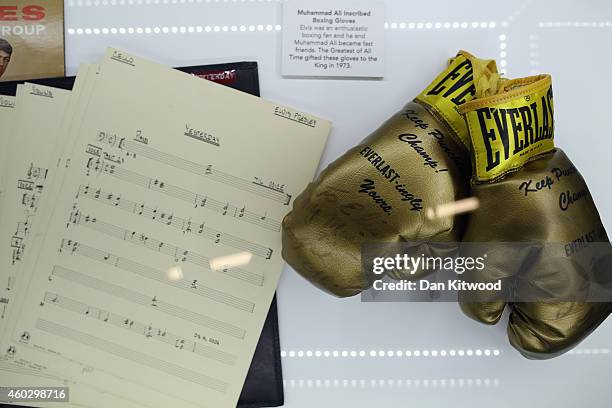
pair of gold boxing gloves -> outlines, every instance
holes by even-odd
[[[361,266],[361,245],[373,242],[552,242],[563,243],[581,239],[608,242],[608,238],[585,182],[565,154],[554,145],[554,109],[551,77],[546,75],[510,80],[500,78],[494,61],[479,59],[462,50],[427,88],[363,141],[327,167],[294,202],[293,208],[283,222],[283,258],[298,272],[320,288],[342,297],[356,295],[371,285]],[[497,324],[506,306],[511,309],[508,333],[511,344],[528,358],[548,358],[567,351],[585,337],[609,315],[612,303],[560,302],[506,302],[498,300],[483,302],[462,302],[461,307],[468,316],[487,324]],[[470,196],[479,200],[479,208],[471,213],[442,217],[428,217],[426,210]],[[517,261],[504,258],[504,251],[492,252],[482,280],[507,279],[514,272],[504,264]],[[536,260],[532,270],[541,275],[534,282],[555,280],[555,269],[544,258]]]

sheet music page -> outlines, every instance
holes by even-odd
[[[39,237],[46,229],[51,207],[47,202],[48,190],[58,190],[52,188],[52,182],[58,182],[59,173],[66,165],[65,157],[72,151],[74,140],[69,141],[67,129],[73,123],[72,119],[82,88],[83,79],[88,75],[90,66],[83,64],[79,69],[72,92],[61,89],[26,83],[18,85],[16,101],[17,105],[22,107],[15,119],[11,150],[11,160],[7,167],[5,174],[8,180],[12,180],[11,188],[3,201],[9,204],[2,213],[7,215],[7,219],[0,220],[0,242],[6,243],[0,250],[4,252],[3,267],[0,271],[0,279],[6,292],[6,302],[17,295],[14,278],[21,273],[26,263],[26,244],[30,253],[38,254]],[[0,334],[3,339],[6,335],[5,326],[10,317],[6,305],[0,315]],[[35,218],[42,221],[34,224]],[[37,167],[34,163],[42,164]]]
[[[20,267],[30,249],[31,239],[30,233],[35,231],[37,213],[53,175],[57,172],[58,159],[65,148],[68,140],[59,136],[58,130],[72,92],[66,90],[26,83],[20,86],[19,97],[13,98],[20,108],[19,120],[15,119],[10,165],[6,170],[7,187],[3,198],[5,203],[0,229],[2,258],[3,265],[0,269],[0,280],[3,291],[0,316],[0,333],[4,334],[4,328],[13,297],[15,279],[19,274]],[[73,383],[61,377],[61,373],[43,372],[2,359],[0,363],[0,383],[4,386],[25,387],[23,386],[52,387],[69,386]],[[106,404],[115,406],[119,400],[123,406],[142,407],[139,403],[129,403],[103,390],[90,387],[84,387],[71,394],[71,403],[65,406],[86,406],[93,402]],[[51,403],[41,406],[58,406]],[[77,80],[75,88],[79,88]]]
[[[235,407],[283,266],[281,256],[280,225],[294,198],[314,176],[331,124],[319,118],[200,79],[116,50],[107,51],[88,102],[74,130],[78,138],[56,202],[18,314],[7,345],[13,348],[12,359],[19,361],[31,359],[81,382],[92,383],[151,406]]]
[[[25,252],[27,239],[39,206],[39,201],[46,187],[50,167],[54,166],[53,157],[49,153],[55,149],[57,144],[56,131],[70,95],[69,91],[26,83],[19,101],[21,112],[19,121],[15,127],[16,142],[12,143],[10,164],[4,173],[6,184],[4,194],[3,217],[0,223],[0,284],[5,298],[10,296],[17,271]],[[8,304],[3,304],[0,313],[0,333],[2,330]]]
[[[55,161],[55,168],[49,172],[47,179],[47,189],[39,198],[39,207],[36,216],[36,223],[32,224],[28,237],[28,250],[23,255],[17,273],[20,279],[13,282],[14,286],[11,299],[11,308],[6,319],[4,332],[0,331],[3,339],[7,338],[18,321],[18,311],[29,286],[31,264],[39,252],[46,229],[54,208],[54,204],[59,192],[58,186],[63,182],[63,174],[69,168],[70,156],[74,147],[75,135],[71,135],[71,130],[81,122],[75,118],[80,118],[86,106],[85,100],[89,99],[97,74],[97,67],[83,63],[79,68],[78,74],[61,125],[58,130],[57,144],[52,155]],[[95,381],[89,383],[67,378],[66,373],[61,364],[66,362],[66,358],[55,354],[52,350],[32,349],[28,359],[13,359],[13,347],[3,345],[0,349],[4,351],[0,364],[0,382],[6,386],[68,386],[70,390],[70,403],[64,406],[99,406],[119,408],[140,408],[153,406],[132,398],[133,392],[127,392],[120,395],[120,387],[126,379],[119,375],[112,376],[109,388],[101,388]],[[48,365],[41,365],[36,356],[44,352]],[[19,84],[16,99],[23,98],[25,87]],[[89,371],[92,367],[79,364],[79,368],[83,374]],[[57,406],[57,403],[36,403],[35,406]],[[59,372],[48,367],[59,367]],[[141,389],[134,394],[142,393]],[[145,388],[144,392],[151,391]]]
[[[17,119],[16,97],[0,95],[0,220],[2,217],[2,199],[5,186],[5,175],[8,167],[7,163],[9,158],[9,154],[11,139],[14,133],[14,129]]]
[[[0,95],[0,122],[2,125],[0,128],[0,198],[4,187],[3,179],[5,178],[4,172],[8,155],[9,142],[12,132],[13,124],[15,123],[16,109],[16,97]]]
[[[0,333],[4,333],[4,325],[12,299],[14,279],[23,260],[29,245],[29,233],[33,227],[37,209],[45,191],[46,184],[51,178],[56,155],[48,154],[61,146],[64,142],[57,139],[57,128],[70,93],[69,91],[30,84],[24,84],[19,91],[19,99],[10,97],[6,98],[21,107],[19,119],[10,117],[15,123],[11,123],[13,139],[11,146],[10,165],[6,169],[5,176],[7,187],[3,198],[5,203],[0,231],[2,238],[3,265],[0,271],[3,293],[1,298]],[[48,372],[44,373],[3,359],[0,363],[0,383],[4,386],[60,387],[73,385],[58,373]],[[114,405],[119,401],[117,397],[103,390],[90,387],[83,387],[71,395],[72,403],[65,405],[73,407],[88,405],[93,402]],[[121,400],[122,406],[142,407],[142,405]],[[37,406],[57,406],[57,404],[37,404]],[[4,123],[8,129],[9,123],[6,114]]]

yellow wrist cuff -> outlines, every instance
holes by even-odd
[[[459,110],[464,116],[469,131],[474,167],[474,181],[491,181],[519,168],[531,159],[554,149],[554,108],[551,75],[539,75],[530,77],[507,81],[502,85],[499,93],[493,96],[475,99],[461,106]]]
[[[424,105],[435,115],[448,124],[449,128],[454,132],[458,140],[463,143],[466,148],[470,148],[468,128],[457,108],[479,96],[486,95],[489,88],[494,87],[499,78],[495,61],[478,59],[466,51],[460,51],[455,58],[451,59],[448,66],[421,94],[417,96],[416,101]]]

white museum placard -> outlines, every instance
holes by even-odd
[[[384,18],[384,3],[369,1],[332,0],[327,1],[315,0],[289,0],[283,4],[283,25],[282,72],[284,76],[366,77],[384,77]]]

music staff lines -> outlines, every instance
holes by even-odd
[[[230,366],[234,365],[236,361],[236,356],[214,348],[204,344],[181,337],[169,332],[165,329],[157,328],[153,327],[152,324],[147,324],[133,320],[127,317],[104,310],[52,292],[45,292],[44,302],[51,305],[59,307],[65,310],[107,323],[110,325],[142,335],[146,338],[150,338],[172,346],[176,349],[192,352],[206,358],[211,359]]]
[[[216,244],[222,244],[250,252],[254,255],[262,257],[270,260],[273,253],[272,249],[214,229],[206,226],[204,222],[199,223],[194,221],[190,218],[182,218],[169,211],[159,210],[158,208],[146,206],[144,203],[139,203],[123,198],[119,195],[93,188],[88,185],[80,185],[77,197],[83,196],[90,199],[157,222],[172,227],[181,231],[185,234],[193,234],[212,241]]]
[[[191,204],[196,208],[203,208],[208,210],[225,216],[229,216],[275,232],[279,232],[281,227],[281,222],[267,216],[267,214],[260,214],[247,210],[245,206],[238,206],[228,202],[224,202],[204,194],[198,194],[178,186],[166,183],[158,179],[151,178],[129,170],[121,168],[114,164],[109,164],[100,159],[90,158],[87,164],[88,171],[92,171],[98,174],[104,173],[129,183],[155,191]]]
[[[130,349],[118,344],[108,341],[99,338],[47,320],[38,318],[36,327],[43,331],[96,349],[133,362],[142,365],[164,372],[190,382],[201,385],[217,392],[225,393],[229,384],[220,380],[154,357],[148,355],[138,351]]]
[[[43,372],[36,369],[23,367],[16,364],[11,361],[2,359],[4,360],[0,360],[0,372],[6,372],[21,375],[25,375],[38,377],[57,381],[59,382],[63,380],[62,378],[49,374]]]
[[[217,182],[275,201],[285,205],[289,205],[292,196],[284,192],[233,175],[216,169],[211,165],[204,165],[173,155],[155,149],[141,142],[136,142],[125,139],[118,145],[120,149],[129,153],[133,153],[188,172],[197,175],[205,177]]]
[[[83,215],[80,210],[74,208],[71,214],[67,227],[71,224],[82,225],[93,230],[155,251],[167,255],[174,257],[174,262],[188,262],[210,270],[210,258],[200,254],[190,251],[184,249],[135,231],[130,231],[106,222],[99,220],[95,217],[88,215]],[[213,271],[238,279],[256,286],[263,286],[265,276],[238,268],[227,268],[220,271],[218,270]]]
[[[74,271],[70,269],[55,265],[52,270],[51,275],[70,281],[97,291],[103,292],[130,302],[144,306],[153,308],[162,312],[219,332],[241,340],[245,337],[246,333],[245,329],[236,326],[174,305],[160,300],[155,296],[148,296],[139,292],[133,291],[111,283]]]
[[[255,307],[254,303],[246,300],[206,286],[202,284],[197,280],[174,280],[168,279],[167,273],[115,255],[83,244],[69,239],[62,239],[60,248],[60,252],[75,255],[79,255],[86,258],[112,266],[148,279],[192,293],[236,309],[252,313]]]

